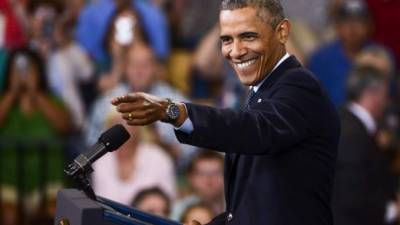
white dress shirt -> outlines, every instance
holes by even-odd
[[[360,105],[354,102],[349,104],[348,108],[362,123],[366,128],[369,134],[371,135],[375,133],[377,129],[377,126],[375,121],[371,114],[364,108]]]
[[[180,127],[174,128],[177,130],[190,134],[194,129],[192,121],[188,117]],[[278,61],[278,62],[274,67],[272,70],[270,74],[280,65],[287,59],[291,56],[287,53]],[[253,88],[254,92],[256,93],[263,83],[268,79],[269,75],[267,75],[264,79],[255,86],[251,86],[250,88]],[[187,108],[186,111],[187,113]],[[186,109],[186,106],[185,107]]]

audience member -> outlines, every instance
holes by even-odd
[[[73,28],[74,24],[70,21],[62,19],[56,22],[54,30],[54,38],[56,46],[55,50],[50,55],[48,62],[48,78],[50,87],[54,93],[62,99],[68,107],[74,123],[75,129],[79,131],[83,126],[86,120],[86,111],[80,88],[80,84],[84,82],[88,82],[91,78],[93,74],[93,67],[90,60],[84,51],[73,41],[72,36],[74,31]]]
[[[149,38],[151,45],[155,50],[157,57],[164,60],[169,54],[169,34],[167,22],[164,13],[158,7],[154,6],[146,1],[130,0],[98,0],[90,3],[82,10],[78,21],[76,37],[78,41],[95,60],[97,64],[101,64],[107,62],[106,52],[103,46],[103,41],[107,31],[107,25],[117,9],[119,3],[129,1],[132,7],[138,11],[140,19],[146,34]]]
[[[106,68],[104,68],[108,74],[104,74],[100,77],[98,86],[101,93],[105,92],[116,87],[122,80],[122,78],[126,65],[127,52],[130,46],[138,42],[143,42],[145,38],[143,33],[138,15],[136,11],[129,7],[119,9],[108,26],[108,31],[105,37],[104,41],[109,59],[109,65],[104,64]]]
[[[338,37],[338,39],[323,46],[311,55],[309,62],[309,68],[323,84],[335,105],[340,107],[345,101],[345,87],[346,79],[351,68],[355,57],[369,42],[368,42],[370,35],[370,26],[371,20],[367,6],[362,0],[347,0],[340,3],[335,10],[334,16],[335,28]]]
[[[62,11],[62,7],[59,1],[29,1],[26,11],[26,15],[28,23],[27,27],[29,36],[29,47],[40,53],[41,57],[46,61],[51,51],[54,46],[54,41],[53,34],[55,26],[55,22],[57,17]]]
[[[170,199],[160,188],[156,187],[151,187],[153,188],[144,189],[138,193],[131,204],[131,206],[143,211],[149,213],[162,217],[167,218],[169,215],[171,206],[171,202]]]
[[[199,203],[191,205],[187,208],[186,208],[184,212],[180,221],[185,224],[189,224],[192,221],[197,221],[201,224],[206,224],[212,220],[212,219],[215,215],[213,211],[207,206],[204,204]]]
[[[387,77],[390,86],[389,95],[390,98],[386,108],[384,117],[379,121],[379,129],[377,135],[378,143],[382,149],[388,150],[397,151],[397,132],[399,128],[399,108],[397,102],[399,97],[397,89],[398,85],[398,79],[395,75],[395,61],[387,49],[382,46],[378,45],[372,45],[363,49],[360,53],[355,60],[355,66],[368,66],[373,67],[380,71],[383,75]]]
[[[0,94],[0,142],[1,146],[0,156],[2,160],[1,167],[1,190],[2,200],[1,204],[8,203],[10,208],[13,204],[16,210],[17,191],[22,190],[26,207],[32,211],[38,209],[38,191],[44,185],[46,197],[49,207],[53,207],[58,189],[62,187],[63,180],[64,154],[61,142],[62,135],[66,133],[70,127],[68,114],[61,101],[51,94],[47,87],[44,63],[36,52],[26,49],[18,49],[11,52],[6,67],[6,76],[5,87]],[[47,171],[39,171],[42,160],[46,160]],[[15,222],[19,219],[15,217]]]
[[[224,160],[222,155],[218,153],[209,151],[203,151],[193,158],[188,168],[187,177],[190,186],[193,190],[192,194],[179,201],[174,205],[171,217],[176,220],[181,219],[183,213],[188,206],[201,202],[211,209],[214,215],[221,213],[224,209],[225,206],[224,201],[224,191],[223,180]]]
[[[333,203],[334,219],[337,225],[347,224],[358,225],[370,225],[385,224],[384,218],[386,207],[389,202],[394,196],[393,176],[390,171],[390,158],[378,146],[375,137],[377,130],[377,122],[384,114],[385,107],[388,100],[388,78],[378,70],[372,67],[363,66],[355,69],[351,72],[347,82],[347,89],[348,103],[341,112],[342,131],[339,145],[337,161],[336,176],[333,195]]]
[[[127,205],[131,203],[140,190],[156,186],[166,192],[169,198],[174,199],[176,194],[175,191],[175,174],[173,162],[163,149],[156,145],[151,143],[142,142],[141,131],[138,127],[126,126],[126,128],[131,135],[131,137],[127,142],[114,152],[105,155],[93,164],[94,173],[92,179],[94,190],[96,194]],[[125,123],[116,113],[110,113],[108,128],[117,123]]]
[[[126,83],[121,83],[116,87],[103,95],[95,102],[89,120],[86,142],[88,145],[93,144],[104,129],[105,115],[109,114],[114,109],[110,102],[113,97],[126,94],[133,91],[150,93],[154,95],[167,97],[184,101],[185,99],[180,93],[165,83],[157,79],[157,70],[158,64],[153,51],[150,47],[143,43],[138,43],[131,46],[127,52],[127,61],[124,75],[126,79]],[[174,134],[172,127],[164,123],[159,122],[155,124],[156,132],[162,145],[168,148],[173,156],[180,159],[178,162],[180,167],[184,166],[194,152],[191,146],[179,144]]]

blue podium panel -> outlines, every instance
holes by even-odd
[[[137,210],[107,199],[105,198],[97,197],[96,201],[89,198],[81,191],[74,189],[63,189],[58,192],[55,221],[55,225],[117,225],[182,225],[180,223]]]

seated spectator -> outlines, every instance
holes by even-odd
[[[51,94],[47,85],[43,62],[37,53],[27,49],[18,49],[11,52],[6,67],[6,74],[5,87],[0,94],[0,140],[1,178],[2,203],[8,203],[10,212],[13,204],[16,208],[17,200],[17,191],[22,189],[22,194],[27,198],[23,201],[29,205],[22,206],[33,210],[38,210],[38,198],[39,190],[44,189],[45,196],[40,196],[42,200],[47,199],[49,207],[54,207],[56,193],[62,186],[63,180],[64,154],[60,138],[70,129],[69,116],[61,101]],[[43,170],[44,164],[47,169]]]
[[[353,63],[354,59],[361,50],[369,43],[371,22],[370,14],[366,5],[362,0],[350,0],[348,1],[342,1],[337,7],[334,14],[335,29],[337,34],[337,39],[323,46],[311,55],[309,62],[309,69],[315,74],[327,91],[333,102],[336,106],[340,106],[345,103],[345,89],[346,79]]]
[[[142,211],[166,218],[168,217],[170,213],[171,203],[170,199],[161,189],[157,187],[153,187],[153,188],[144,189],[138,193],[131,204],[131,206],[136,208]]]
[[[180,93],[165,83],[157,79],[157,72],[158,63],[151,48],[143,43],[137,43],[131,46],[130,47],[127,52],[127,59],[126,67],[124,70],[124,78],[126,79],[126,83],[119,83],[119,85],[105,94],[95,101],[89,120],[89,124],[86,136],[86,143],[89,145],[95,143],[98,137],[105,129],[105,116],[114,111],[114,107],[109,103],[113,97],[126,94],[130,92],[144,92],[159,96],[167,97],[184,101],[185,99]],[[183,165],[177,165],[182,167],[188,160],[194,152],[191,146],[179,144],[176,138],[172,127],[168,124],[157,122],[155,128],[160,144],[169,149],[168,151],[175,157],[179,158],[178,162]]]
[[[192,194],[179,201],[174,205],[171,218],[175,220],[180,220],[185,209],[190,205],[202,202],[211,209],[214,215],[217,215],[223,212],[225,206],[224,197],[224,182],[223,178],[224,162],[223,156],[218,153],[210,151],[203,151],[193,158],[188,168],[187,174],[189,185],[193,190]]]
[[[377,131],[377,122],[384,114],[385,107],[388,100],[388,78],[378,70],[372,67],[363,66],[355,69],[351,72],[347,82],[347,89],[348,103],[340,113],[342,126],[342,131],[339,143],[337,161],[336,176],[333,194],[333,205],[334,219],[337,225],[348,224],[356,225],[377,224],[385,224],[386,207],[390,200],[394,198],[395,183],[395,179],[390,170],[390,166],[391,158],[383,151],[378,147],[375,135]]]
[[[76,39],[80,44],[95,60],[99,65],[107,61],[103,41],[107,33],[107,26],[112,16],[117,11],[119,2],[125,2],[127,1],[107,0],[100,0],[98,1],[93,1],[86,6],[81,12],[81,14],[78,20]],[[169,35],[167,27],[167,22],[164,14],[161,9],[153,5],[146,1],[128,0],[133,8],[137,10],[140,16],[146,36],[149,37],[151,45],[155,50],[157,58],[164,59],[169,55]]]
[[[185,224],[190,224],[191,221],[196,221],[200,223],[201,224],[206,224],[211,221],[214,217],[215,215],[211,209],[207,206],[203,204],[199,203],[198,204],[194,204],[189,206],[184,212],[180,221]]]
[[[167,193],[169,198],[174,199],[176,191],[175,188],[175,174],[173,162],[163,149],[156,145],[151,143],[146,143],[142,141],[141,132],[140,127],[126,126],[126,128],[131,135],[131,137],[127,142],[114,152],[105,155],[93,164],[94,173],[92,179],[93,186],[96,194],[124,204],[129,205],[139,192],[145,188],[158,187]],[[109,120],[109,127],[117,123],[124,123],[117,113],[111,113]]]

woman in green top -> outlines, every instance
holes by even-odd
[[[52,96],[48,89],[44,69],[44,64],[39,55],[29,49],[18,49],[10,53],[6,67],[5,87],[0,94],[0,180],[3,205],[16,205],[18,191],[23,194],[23,199],[29,208],[37,208],[38,204],[34,203],[40,189],[45,191],[47,200],[52,200],[55,196],[56,190],[61,187],[63,178],[64,156],[61,137],[70,129],[69,115],[59,100]]]

